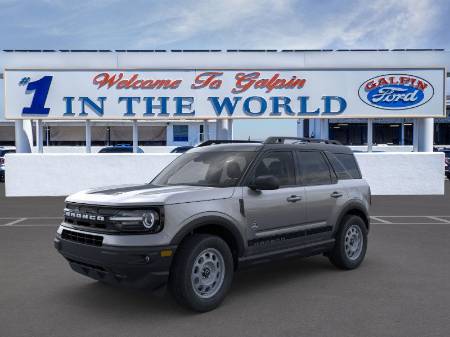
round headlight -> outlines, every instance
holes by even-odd
[[[152,211],[148,211],[144,213],[142,218],[142,222],[145,228],[150,229],[151,229],[154,227],[158,220],[158,216],[156,212]]]

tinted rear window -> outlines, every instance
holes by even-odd
[[[294,158],[292,152],[288,151],[277,151],[273,152],[270,152],[264,155],[264,156],[255,169],[255,177],[267,175],[272,175],[279,179],[280,183],[280,186],[292,186],[296,184],[295,169],[294,162]]]
[[[361,179],[361,174],[358,167],[355,159],[352,154],[326,153],[339,179]]]
[[[331,179],[329,167],[324,157],[321,152],[308,152],[299,152],[298,168],[300,173],[302,184],[306,186],[320,185],[324,185],[331,184]]]

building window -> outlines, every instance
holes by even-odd
[[[14,125],[0,125],[0,146],[11,146],[15,145],[15,132]]]
[[[435,123],[434,126],[434,144],[439,145],[446,145],[450,144],[450,123]]]
[[[374,123],[374,132],[373,130],[374,138],[374,143],[376,144],[399,145],[401,142],[401,124],[388,124]]]
[[[188,142],[189,137],[188,126],[189,125],[173,125],[173,141],[176,142]]]
[[[204,125],[202,123],[199,127],[199,138],[200,142],[203,142],[205,139],[204,129]]]
[[[329,139],[337,140],[338,141],[345,145],[362,145],[367,144],[367,123],[329,123]]]

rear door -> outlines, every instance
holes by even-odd
[[[305,195],[305,189],[297,184],[297,180],[294,155],[295,156],[294,152],[288,150],[280,151],[269,151],[264,153],[258,160],[249,175],[248,182],[260,175],[273,175],[279,179],[281,188],[274,190],[255,191],[247,187],[243,187],[243,197],[247,222],[249,238],[249,246],[261,245],[268,246],[275,248],[283,243],[288,243],[285,236],[286,233],[294,231],[298,227],[305,223],[306,219],[306,212],[304,203]]]
[[[340,206],[344,199],[345,190],[338,181],[324,153],[320,151],[297,151],[297,165],[302,185],[305,186],[306,202],[306,219],[308,224],[310,235],[318,234],[321,236],[331,235],[333,225],[332,220],[338,211]]]

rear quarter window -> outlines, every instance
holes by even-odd
[[[328,157],[339,179],[362,179],[361,174],[354,155],[350,154],[331,153],[327,153],[327,157]]]

